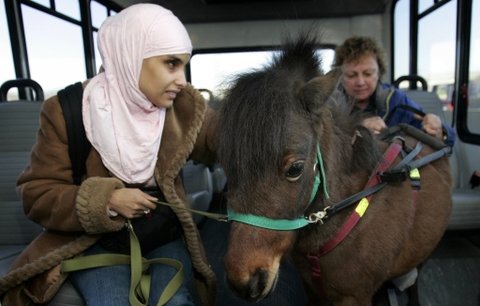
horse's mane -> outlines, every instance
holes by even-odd
[[[233,85],[227,92],[220,111],[220,125],[218,142],[222,144],[219,148],[218,153],[221,163],[229,178],[229,183],[254,181],[267,173],[266,169],[276,169],[281,163],[286,140],[288,114],[296,113],[309,120],[315,120],[312,116],[309,106],[302,102],[300,91],[307,83],[318,76],[322,75],[320,68],[321,60],[316,53],[318,42],[314,35],[304,34],[294,41],[288,40],[283,44],[282,49],[273,59],[270,64],[259,69],[238,75],[233,81]],[[337,106],[332,102],[330,113],[344,122],[353,132],[356,122],[351,122],[351,118],[347,118],[350,112],[348,106],[339,102]]]

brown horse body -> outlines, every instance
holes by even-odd
[[[227,201],[229,209],[237,213],[263,216],[273,219],[291,219],[321,210],[363,190],[387,145],[379,141],[360,125],[362,114],[352,114],[349,102],[334,93],[338,76],[321,74],[318,70],[318,60],[315,56],[316,41],[302,36],[297,42],[286,44],[282,52],[269,67],[240,76],[228,93],[221,112],[219,131],[219,157],[229,180]],[[323,297],[337,305],[371,305],[373,295],[386,281],[406,273],[424,261],[440,240],[446,228],[451,208],[451,180],[448,159],[442,158],[420,168],[421,186],[415,201],[409,180],[388,185],[372,196],[372,200],[364,215],[345,239],[329,252],[318,258],[322,277],[321,284],[312,283],[312,268],[306,255],[317,253],[324,244],[335,235],[352,212],[354,205],[334,215],[323,224],[312,224],[297,230],[273,230],[237,222],[232,223],[225,263],[228,282],[243,298],[254,301],[261,299],[274,289],[281,260],[288,254],[292,254],[296,265],[310,291],[311,305],[320,304]],[[322,181],[314,201],[309,204],[315,176],[322,166],[316,163],[316,145],[320,147],[326,181]],[[427,154],[433,150],[426,146],[419,156]],[[413,147],[416,140],[408,138],[407,147]]]

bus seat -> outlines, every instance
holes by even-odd
[[[469,183],[470,177],[474,171],[478,169],[479,165],[478,154],[479,147],[463,142],[457,136],[450,161],[454,183],[452,197],[453,206],[448,229],[476,229],[480,228],[480,188],[471,189]],[[422,90],[403,90],[408,96],[422,107],[426,113],[433,113],[439,116],[444,123],[448,125],[451,123],[451,111],[444,112],[442,103],[436,93]]]
[[[41,106],[41,102],[27,101],[15,101],[13,102],[0,102],[0,109],[0,158],[0,224],[2,224],[2,230],[0,233],[0,261],[12,256],[18,254],[21,248],[18,246],[27,245],[42,230],[40,226],[26,218],[22,205],[16,192],[16,181],[18,176],[28,163],[30,156],[31,147],[33,146],[38,128],[38,119]]]
[[[190,207],[197,210],[206,211],[208,210],[213,197],[213,191],[212,176],[208,167],[203,164],[197,164],[190,160],[186,164],[182,169],[182,177]],[[193,216],[194,220],[197,224],[203,219],[201,215],[194,214]]]
[[[217,165],[210,167],[200,163],[194,163],[190,159],[182,169],[182,175],[185,188],[187,193],[187,197],[191,208],[197,210],[204,211],[208,211],[214,195],[216,193],[221,193],[226,185],[226,176],[221,167]],[[203,216],[195,214],[193,215],[194,221],[198,224],[203,220]]]

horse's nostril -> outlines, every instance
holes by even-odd
[[[257,269],[256,271],[248,283],[248,298],[251,300],[256,300],[261,297],[267,285],[268,279],[268,272],[264,269]]]
[[[247,283],[236,283],[227,278],[228,286],[233,290],[242,298],[249,301],[254,302],[262,299],[265,295],[263,294],[268,282],[268,274],[267,270],[263,269],[257,269],[255,273],[252,276]]]

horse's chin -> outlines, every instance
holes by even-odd
[[[267,297],[274,291],[278,278],[278,269],[275,273],[271,273],[264,269],[257,269],[253,275],[245,282],[235,282],[231,281],[227,278],[229,286],[238,296],[250,302],[257,302]]]
[[[270,269],[259,268],[252,274],[246,279],[240,280],[233,280],[227,276],[227,281],[230,288],[232,290],[241,298],[250,302],[257,302],[269,296],[275,289],[278,279],[278,265],[274,265],[276,266]]]

